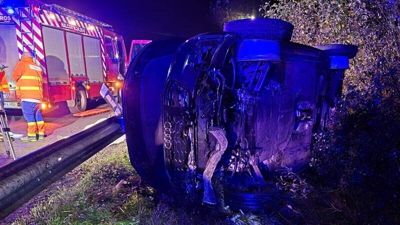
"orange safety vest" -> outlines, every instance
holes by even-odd
[[[0,85],[0,92],[6,93],[10,93],[9,88],[9,86],[6,74],[5,75],[5,71],[0,71],[0,80],[1,78]]]
[[[35,64],[32,58],[27,56],[21,59],[17,64],[12,75],[12,78],[17,81],[16,94],[19,99],[29,98],[30,99],[36,99],[41,101],[43,98],[43,87],[42,68]]]

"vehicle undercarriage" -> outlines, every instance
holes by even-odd
[[[123,108],[129,153],[132,165],[147,182],[158,190],[199,203],[214,205],[230,206],[234,210],[257,211],[264,210],[268,202],[277,191],[269,177],[279,168],[286,167],[293,171],[300,171],[308,166],[313,133],[323,128],[330,110],[334,108],[336,99],[340,96],[344,72],[348,67],[348,59],[354,57],[357,51],[356,46],[328,45],[313,47],[290,42],[293,26],[285,21],[269,19],[231,21],[225,25],[224,32],[201,34],[187,40],[170,40],[154,42],[143,49],[130,65],[123,89]]]

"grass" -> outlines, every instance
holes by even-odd
[[[216,224],[239,225],[253,225],[266,224],[270,225],[293,224],[365,224],[369,211],[368,206],[363,199],[364,194],[348,189],[327,189],[323,187],[318,188],[316,183],[307,182],[296,174],[288,172],[279,177],[282,181],[276,180],[277,186],[283,190],[278,198],[280,202],[266,214],[254,214],[236,213],[228,211],[223,213],[214,207],[184,207],[169,197],[158,193],[143,181],[130,164],[126,144],[121,143],[106,148],[69,173],[37,196],[32,200],[30,206],[19,210],[19,216],[11,222],[4,224],[21,225],[59,225],[63,224],[80,225],[106,225],[110,224],[125,225],[174,225],[181,224],[212,225]],[[389,212],[388,217],[397,218],[397,212]]]
[[[24,215],[17,219],[13,224],[118,224],[137,224],[137,219],[122,209],[130,206],[133,198],[137,198],[138,194],[135,190],[140,184],[140,178],[136,173],[130,164],[126,149],[126,145],[120,144],[111,146],[96,155],[69,173],[59,181],[49,187],[47,191],[52,193],[46,199],[46,201],[40,201],[30,210],[29,215]]]
[[[79,166],[34,198],[35,205],[21,209],[18,217],[11,223],[15,225],[35,225],[82,224],[93,225],[110,224],[127,225],[142,224],[146,225],[173,224],[231,224],[227,218],[210,217],[197,209],[186,209],[174,206],[174,201],[168,197],[160,194],[143,182],[130,163],[125,142],[106,148]],[[234,218],[239,221],[244,218]]]

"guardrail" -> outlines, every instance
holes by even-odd
[[[112,117],[78,133],[37,150],[16,160],[0,169],[0,220],[6,217],[48,186],[104,148],[124,134],[121,128],[119,118]]]

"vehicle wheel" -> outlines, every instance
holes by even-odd
[[[75,93],[75,106],[71,107],[69,107],[70,112],[73,113],[77,113],[82,112],[86,110],[88,101],[87,98],[86,90],[80,87],[80,89],[79,87]]]
[[[262,191],[256,192],[250,192],[235,190],[225,189],[224,193],[225,203],[226,206],[229,206],[230,209],[234,211],[252,212],[257,212],[268,211],[272,209],[276,204],[275,196],[276,198],[277,194],[276,190],[267,191],[263,192]]]
[[[266,19],[261,18],[257,19],[248,19],[236,20],[228,22],[224,25],[224,32],[231,32],[236,33],[243,39],[263,39],[279,41],[286,41],[286,42],[290,41],[294,27],[291,23],[278,19]]]

